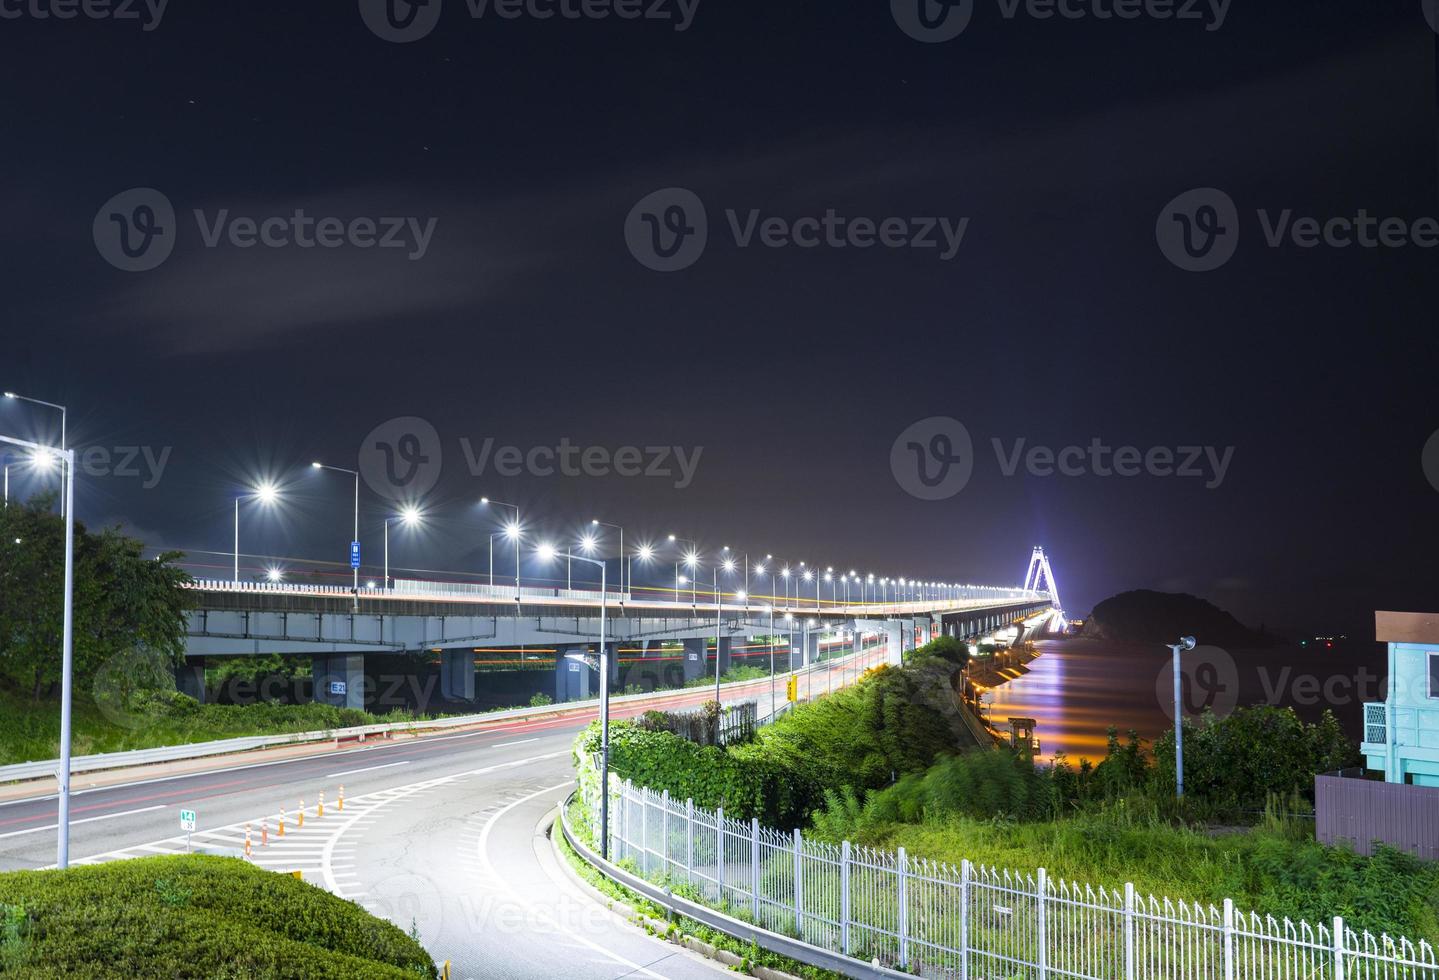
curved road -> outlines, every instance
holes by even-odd
[[[571,743],[590,717],[510,723],[485,729],[347,749],[299,759],[244,765],[75,792],[71,800],[71,854],[74,865],[193,850],[243,855],[248,824],[253,863],[280,872],[300,871],[306,880],[357,902],[418,936],[437,961],[451,960],[456,978],[571,976],[590,978],[711,976],[729,971],[641,932],[588,897],[558,868],[539,824],[572,787]],[[57,800],[52,796],[0,804],[0,871],[53,865]],[[769,711],[769,681],[764,680],[725,691],[725,701],[758,700],[761,716]],[[180,808],[197,810],[199,828],[188,842],[177,822]],[[696,705],[713,696],[709,689],[696,689],[693,695],[665,707]],[[856,672],[843,660],[832,667],[835,686]],[[814,687],[830,686],[823,667],[813,675]],[[613,717],[637,715],[644,707],[631,703]],[[317,814],[320,792],[325,794],[324,816]],[[278,822],[282,807],[286,817],[283,837]],[[297,820],[303,798],[305,823]]]

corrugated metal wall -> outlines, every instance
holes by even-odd
[[[1359,854],[1371,854],[1376,840],[1429,860],[1439,860],[1439,788],[1421,787],[1342,777],[1333,774],[1316,776],[1316,836],[1321,843],[1332,844],[1350,842]]]

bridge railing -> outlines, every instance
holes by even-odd
[[[195,579],[188,588],[205,592],[264,595],[303,595],[384,599],[431,599],[447,601],[510,602],[529,600],[600,605],[601,602],[700,612],[715,609],[716,601],[712,595],[688,602],[684,599],[644,598],[637,601],[632,592],[590,590],[501,585],[398,579],[390,586],[361,586],[357,591],[347,586],[291,582],[241,581],[221,579]],[[820,599],[817,605],[802,598],[774,598],[774,610],[777,614],[868,616],[918,616],[1024,602],[1041,603],[1051,601],[1047,593],[992,587],[970,587],[949,598],[899,602]],[[755,597],[739,602],[734,596],[722,596],[717,603],[727,614],[767,615],[770,605]]]

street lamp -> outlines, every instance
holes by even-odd
[[[273,505],[279,498],[279,490],[271,483],[265,482],[252,489],[249,493],[237,495],[234,502],[234,534],[233,538],[234,548],[233,582],[238,583],[239,536],[239,514],[240,502],[248,500],[254,500],[267,507]]]
[[[608,821],[609,803],[609,689],[610,659],[606,645],[607,577],[606,563],[601,560],[579,556],[572,556],[566,551],[567,560],[571,559],[591,563],[599,568],[601,575],[601,611],[599,627],[599,636],[601,747],[600,776],[601,795],[600,844],[602,858],[608,859],[609,844]],[[556,554],[553,545],[540,545],[539,554],[543,560],[552,560]]]
[[[692,586],[692,607],[697,606],[697,585],[698,547],[695,541],[678,537],[671,533],[667,538],[671,543],[688,545],[690,550],[686,552],[681,552],[684,561],[690,572],[689,579]],[[675,573],[676,585],[680,584],[679,567],[679,561],[675,562]],[[676,600],[678,600],[678,589],[676,589]]]
[[[482,497],[480,503],[485,506],[492,505],[512,508],[515,512],[515,518],[514,523],[506,528],[506,535],[514,540],[515,548],[515,573],[516,603],[520,602],[521,596],[520,565],[520,543],[522,535],[522,530],[520,509],[518,505]],[[491,567],[491,581],[493,578],[493,571]]]
[[[354,511],[353,536],[351,548],[350,562],[352,569],[352,583],[353,609],[358,612],[358,574],[360,559],[360,544],[358,536],[358,500],[360,476],[358,471],[340,467],[330,466],[315,460],[311,465],[314,470],[328,470],[348,474],[354,477]]]
[[[1192,636],[1183,636],[1175,643],[1166,645],[1171,649],[1173,657],[1173,685],[1175,712],[1176,797],[1182,799],[1184,794],[1183,773],[1183,737],[1182,726],[1183,716],[1182,693],[1181,653],[1194,650],[1197,640]]]
[[[62,512],[65,523],[65,556],[62,623],[62,652],[60,762],[57,778],[58,785],[57,840],[57,867],[64,870],[69,864],[69,830],[73,662],[74,531],[73,510],[75,465],[73,449],[60,449],[60,457],[64,465],[64,488],[62,500]],[[0,435],[0,441],[36,452],[50,451],[36,443]]]
[[[55,403],[18,394],[7,390],[3,395],[5,399],[38,405],[59,411],[61,418],[61,435],[59,448],[62,453],[68,448],[67,437],[67,416],[68,412],[66,407]],[[7,497],[8,505],[8,466],[6,473]],[[62,499],[62,517],[65,504]]]
[[[627,591],[627,585],[632,586],[632,580],[626,571],[626,558],[624,546],[624,530],[622,526],[592,518],[591,526],[597,527],[601,526],[616,529],[619,533],[620,591],[624,595]]]
[[[423,520],[423,513],[417,508],[413,506],[405,506],[398,515],[387,518],[384,523],[384,586],[387,591],[391,588],[389,557],[389,528],[393,522],[398,521],[407,527],[413,528]]]

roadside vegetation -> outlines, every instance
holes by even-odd
[[[1055,877],[1110,888],[1132,881],[1141,893],[1218,905],[1231,897],[1242,910],[1316,922],[1341,914],[1356,928],[1439,942],[1439,866],[1386,848],[1370,859],[1314,841],[1312,811],[1313,776],[1355,763],[1355,750],[1331,715],[1307,725],[1291,710],[1259,706],[1185,723],[1185,800],[1174,799],[1173,733],[1149,747],[1131,732],[1125,740],[1111,730],[1107,756],[1099,763],[1037,765],[1022,752],[966,748],[962,730],[953,724],[948,689],[964,656],[946,639],[916,651],[903,667],[872,671],[856,686],[801,707],[745,744],[724,750],[694,746],[672,735],[612,724],[611,766],[623,777],[744,819],[752,815],[779,829],[802,827],[818,839],[850,841],[959,865],[962,861],[1026,871],[1043,866]],[[575,746],[582,780],[598,743],[597,731],[583,733]]]
[[[382,716],[315,703],[289,704],[260,699],[244,705],[203,704],[176,692],[173,671],[184,656],[188,575],[176,566],[178,552],[143,558],[143,544],[113,528],[94,531],[77,522],[75,533],[73,751],[77,756],[252,735],[276,734],[415,720],[403,710]],[[0,765],[58,757],[64,529],[51,493],[0,510]],[[249,682],[284,664],[277,658],[236,658],[217,669],[215,683]]]
[[[0,873],[0,976],[32,978],[119,977],[147,980],[304,977],[308,980],[410,980],[437,976],[432,959],[414,938],[356,905],[289,876],[262,870],[237,859],[202,856],[146,858],[65,870]]]

